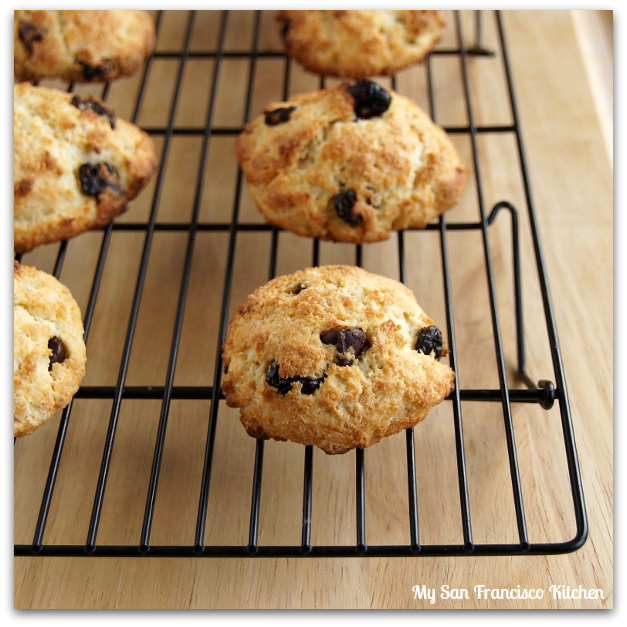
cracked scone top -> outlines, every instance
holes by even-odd
[[[401,283],[351,266],[323,266],[276,278],[258,289],[239,307],[229,327],[223,349],[226,374],[221,385],[228,406],[240,408],[240,418],[249,435],[263,439],[288,440],[307,445],[312,444],[331,454],[344,453],[354,448],[366,448],[386,437],[417,424],[454,389],[454,372],[439,360],[443,353],[441,334],[417,303],[412,292]]]
[[[412,101],[369,80],[344,83],[334,88],[294,96],[287,102],[271,103],[262,115],[253,120],[238,137],[235,150],[244,171],[251,195],[267,221],[299,235],[337,241],[360,243],[386,240],[392,230],[422,227],[458,202],[466,180],[466,170],[456,149],[442,128],[434,124],[427,114]]]
[[[364,78],[369,76],[390,75],[406,67],[420,62],[440,39],[444,21],[440,10],[283,10],[278,12],[277,19],[280,34],[288,54],[303,65],[307,70],[324,75],[352,78]]]
[[[129,200],[135,197],[148,182],[156,169],[156,149],[149,136],[133,124],[117,119],[113,110],[105,103],[94,98],[22,83],[14,87],[14,249],[19,252],[26,252],[39,245],[72,237],[86,230],[105,226],[125,208]]]
[[[83,335],[83,327],[80,310],[68,288],[52,276],[33,267],[24,266],[14,261],[14,437],[29,435],[57,412],[67,406],[79,387],[85,373],[86,351]]]
[[[14,14],[14,73],[17,80],[38,80],[42,78],[58,78],[65,81],[88,82],[102,82],[132,75],[141,67],[154,48],[156,39],[154,22],[146,11],[130,10],[38,10],[34,11],[16,10]]]

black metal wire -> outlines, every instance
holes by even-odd
[[[439,218],[440,241],[447,325],[447,332],[449,351],[449,364],[456,374],[456,382],[455,389],[450,396],[453,402],[453,411],[458,477],[458,484],[465,550],[470,552],[473,548],[472,532],[463,433],[461,401],[462,393],[460,375],[457,366],[457,354],[451,284],[449,265],[447,231],[451,229],[452,224],[447,226],[447,217],[443,214]],[[429,55],[426,64],[429,110],[432,119],[437,122],[431,55]]]
[[[182,52],[155,51],[145,66],[132,121],[137,122],[154,58],[177,59],[180,63],[167,126],[143,129],[165,139],[148,223],[114,223],[103,229],[103,237],[84,319],[85,338],[87,342],[113,230],[145,232],[144,246],[116,386],[82,386],[75,399],[112,399],[112,408],[87,537],[84,545],[44,545],[43,540],[73,403],[63,411],[32,543],[15,545],[14,555],[211,557],[282,556],[333,557],[435,555],[508,555],[564,553],[578,549],[587,538],[587,521],[564,373],[526,162],[501,16],[495,13],[514,124],[478,127],[474,122],[467,58],[494,55],[494,51],[483,48],[481,12],[476,12],[474,44],[465,47],[459,16],[456,12],[457,47],[433,51],[426,61],[427,85],[431,117],[436,120],[431,57],[446,55],[460,58],[468,125],[445,127],[448,132],[470,136],[480,217],[479,222],[448,222],[445,216],[425,229],[439,231],[450,366],[457,372],[456,390],[448,397],[453,409],[463,544],[445,545],[420,545],[414,429],[406,429],[409,543],[405,545],[368,545],[366,528],[365,450],[355,450],[356,538],[355,545],[317,546],[311,544],[313,477],[313,446],[304,447],[302,525],[300,546],[259,546],[260,509],[263,478],[264,441],[257,440],[253,473],[248,544],[241,546],[205,545],[205,536],[218,414],[223,396],[220,389],[222,372],[221,345],[225,338],[233,279],[238,232],[271,232],[268,278],[275,277],[281,230],[263,223],[241,223],[239,217],[243,176],[239,168],[230,223],[199,222],[198,218],[211,137],[238,135],[250,118],[258,58],[284,58],[283,99],[289,99],[291,60],[282,52],[258,51],[262,13],[257,10],[251,51],[224,51],[229,12],[222,12],[217,48],[212,51],[190,51],[195,12],[190,13]],[[575,537],[566,542],[529,544],[512,420],[512,403],[536,403],[548,410],[556,401],[559,405],[577,529]],[[477,137],[483,133],[515,135],[548,331],[556,385],[545,379],[536,385],[526,371],[517,208],[507,201],[499,202],[488,215],[484,206]],[[97,545],[97,534],[119,415],[123,399],[161,399],[161,408],[141,533],[138,546]],[[463,431],[462,401],[499,402],[503,411],[519,543],[473,543]],[[171,401],[177,399],[211,400],[194,542],[188,545],[150,545],[150,541]],[[482,234],[499,381],[499,389],[463,389],[458,364],[448,246],[448,231],[472,231]],[[163,386],[126,386],[125,381],[153,237],[156,231],[187,232],[187,245],[166,376]],[[174,386],[174,379],[197,233],[207,231],[229,233],[213,386]],[[490,244],[489,227],[504,209],[510,213],[512,229],[512,255],[519,377],[529,389],[510,389],[507,381],[496,298]],[[203,136],[192,215],[187,223],[157,222],[157,214],[169,149],[174,136]],[[215,58],[209,103],[204,127],[174,127],[186,64],[190,58]],[[245,58],[250,60],[245,109],[241,127],[214,127],[213,122],[220,70],[224,58]],[[399,280],[405,284],[407,275],[404,232],[398,232]],[[61,242],[52,273],[59,277],[66,257],[68,242]],[[320,265],[320,240],[312,242],[312,266]],[[362,266],[364,249],[355,245],[355,265]],[[163,12],[157,14],[157,34],[163,21]],[[102,99],[107,100],[110,84],[103,87]],[[320,88],[325,88],[326,78],[320,77]]]
[[[559,405],[573,499],[573,504],[577,527],[576,535],[568,542],[562,544],[571,551],[581,547],[585,542],[588,534],[588,525],[582,485],[564,371],[553,308],[535,208],[533,200],[519,118],[501,14],[497,11],[496,15],[511,108],[514,121],[516,139],[534,248],[535,256],[542,296],[557,389],[560,397]]]
[[[232,213],[223,293],[214,375],[214,381],[208,434],[206,448],[195,541],[195,550],[200,554],[203,550],[209,492],[215,435],[215,430],[218,416],[220,383],[222,366],[221,346],[225,339],[228,318],[237,236],[237,230],[242,184],[242,172],[238,167],[235,195]],[[257,59],[256,53],[260,34],[261,12],[256,12],[256,19],[253,46],[250,57],[247,94],[243,122],[247,122],[250,116]],[[254,510],[251,514],[251,530],[253,525]],[[259,459],[259,447],[256,454]],[[264,454],[261,450],[261,459]],[[256,501],[253,495],[253,503]]]
[[[97,532],[101,514],[113,447],[122,400],[122,391],[126,378],[134,334],[136,326],[144,283],[147,272],[148,264],[161,192],[163,185],[165,168],[173,134],[168,133],[165,138],[150,215],[130,316],[122,357],[108,431],[106,439],[87,538],[86,547],[87,552],[95,552]],[[169,127],[173,128],[181,89],[187,52],[190,44],[194,13],[191,13],[188,22],[185,47],[182,53],[174,96],[170,112]],[[139,98],[143,96],[150,65],[147,66]],[[138,99],[134,120],[138,114],[141,100]],[[160,26],[159,20],[156,27]]]

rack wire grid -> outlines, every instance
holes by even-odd
[[[133,207],[107,228],[24,255],[21,263],[52,266],[51,273],[76,289],[82,306],[89,360],[87,377],[72,403],[42,430],[15,443],[15,556],[257,556],[339,557],[364,556],[521,555],[567,553],[582,547],[587,537],[587,522],[565,378],[527,166],[501,12],[450,11],[446,37],[422,64],[389,79],[390,87],[415,97],[464,149],[471,175],[463,209],[453,209],[428,228],[395,233],[387,244],[358,246],[309,241],[265,224],[253,208],[232,152],[232,142],[254,112],[263,110],[266,84],[274,85],[274,99],[286,99],[304,86],[323,87],[334,80],[310,76],[289,59],[274,39],[273,11],[154,11],[159,45],[134,83],[134,108],[126,95],[116,98],[118,85],[104,84],[101,96],[158,141],[162,158],[154,181],[133,204],[147,209]],[[310,446],[249,439],[221,397],[221,346],[233,308],[259,284],[260,271],[269,279],[282,269],[346,259],[361,267],[384,257],[400,281],[410,284],[423,308],[445,316],[450,365],[457,373],[457,390],[420,425],[367,449],[329,458]],[[520,212],[512,201],[498,201],[488,212],[486,184],[480,167],[486,160],[483,142],[505,138],[521,180],[504,183],[525,207]],[[479,255],[485,311],[469,315],[463,308],[464,265],[471,251]],[[201,124],[178,122],[188,82],[206,80],[207,102],[192,104],[205,110]],[[484,386],[468,387],[478,369],[465,354],[474,350],[478,324],[483,345],[492,345],[493,366]],[[555,457],[555,476],[548,481],[534,475],[528,448],[543,440]],[[546,322],[546,330],[524,329],[523,286],[529,284]],[[510,120],[491,122],[485,83],[503,82],[502,99]],[[169,191],[168,171],[175,158],[183,162],[189,196]],[[146,385],[134,374],[134,363],[163,362],[158,381]],[[546,356],[538,385],[527,371],[527,345]],[[568,537],[551,537],[550,516],[562,518],[573,531]],[[197,377],[179,382],[177,367],[191,359],[198,361]],[[114,306],[128,313],[126,330],[107,327]],[[223,77],[240,73],[242,89],[220,94]],[[163,310],[141,309],[146,292],[162,294]],[[502,481],[495,504],[481,499],[487,481]],[[247,267],[244,263],[252,235],[266,242]],[[556,510],[530,525],[524,502],[530,500],[535,510]],[[89,378],[97,361],[111,362],[101,380]],[[387,492],[404,502],[404,511],[388,509]],[[250,46],[231,36],[235,28],[248,32]],[[65,90],[94,92],[95,86],[64,85]],[[156,106],[165,112],[166,123],[153,123]],[[156,345],[167,359],[140,352]],[[78,277],[93,276],[86,289],[78,287]],[[446,122],[452,106],[462,123]],[[283,512],[284,503],[298,503],[297,511]],[[456,99],[439,97],[440,90],[457,93]],[[225,162],[231,176],[215,167]],[[177,215],[166,207],[179,204]]]

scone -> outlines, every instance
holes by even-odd
[[[14,15],[14,74],[18,81],[30,80],[34,81],[43,78],[58,78],[66,81],[89,82],[101,82],[132,75],[143,65],[155,46],[155,28],[153,20],[146,11],[130,10],[43,10],[31,11],[15,10]]]
[[[14,245],[17,252],[26,252],[39,245],[73,237],[81,232],[106,225],[124,209],[129,201],[146,185],[156,168],[156,149],[149,136],[134,125],[117,119],[113,110],[100,100],[22,83],[14,87]]]
[[[310,71],[324,75],[359,79],[371,76],[390,75],[411,65],[421,62],[439,40],[445,23],[440,11],[430,10],[335,10],[284,10],[277,13],[278,26],[287,53]]]
[[[305,445],[315,445],[329,454],[340,454],[355,448],[366,448],[386,437],[417,424],[454,389],[454,372],[439,360],[444,352],[441,333],[418,305],[411,291],[400,283],[356,267],[336,265],[310,268],[272,280],[258,289],[239,307],[229,327],[223,347],[223,356],[226,372],[222,388],[228,406],[240,408],[240,419],[250,436],[262,439],[288,440]]]
[[[294,96],[287,102],[271,103],[264,113],[247,126],[236,141],[236,153],[244,172],[253,198],[268,222],[301,235],[329,240],[358,243],[379,241],[389,238],[390,231],[413,227],[422,228],[439,215],[456,204],[463,190],[467,174],[458,152],[442,128],[433,123],[429,116],[412,101],[367,79],[307,94]]]
[[[69,290],[52,276],[33,267],[23,266],[14,261],[14,437],[20,437],[32,433],[58,411],[67,406],[78,389],[85,373],[86,351],[83,335],[83,327],[80,310]]]

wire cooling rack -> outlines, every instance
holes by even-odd
[[[219,347],[225,336],[235,272],[235,255],[238,235],[248,232],[268,232],[271,237],[268,279],[276,274],[279,230],[263,223],[241,222],[242,172],[237,172],[230,222],[202,222],[199,217],[203,185],[211,184],[212,171],[207,169],[210,142],[216,136],[236,136],[243,128],[214,125],[219,75],[226,59],[248,60],[243,123],[250,119],[258,61],[274,57],[284,62],[283,97],[288,99],[292,62],[281,52],[260,50],[262,11],[255,12],[251,50],[228,50],[224,47],[230,12],[219,12],[218,46],[212,52],[193,51],[190,44],[197,13],[190,11],[180,52],[157,50],[146,63],[131,120],[137,123],[145,97],[151,68],[157,58],[176,61],[178,65],[167,125],[144,128],[153,136],[162,138],[163,146],[149,218],[146,222],[117,221],[103,230],[103,237],[84,316],[85,338],[88,339],[113,232],[133,231],[145,234],[116,385],[82,386],[75,399],[106,399],[112,404],[85,542],[69,544],[44,541],[74,402],[62,412],[39,510],[32,542],[14,545],[15,556],[186,556],[193,557],[298,556],[321,557],[453,555],[513,555],[566,553],[580,548],[587,539],[587,522],[565,378],[527,166],[501,13],[494,14],[500,43],[498,53],[482,46],[482,12],[476,12],[473,44],[465,44],[460,13],[454,13],[453,27],[458,46],[435,49],[424,62],[430,114],[438,122],[434,84],[434,58],[445,57],[458,59],[461,70],[461,89],[468,125],[444,127],[451,134],[469,137],[480,220],[467,222],[448,222],[445,215],[425,230],[438,232],[450,366],[457,371],[458,353],[449,256],[449,235],[457,231],[479,233],[486,267],[491,327],[498,372],[499,388],[469,389],[459,385],[447,400],[452,404],[462,540],[451,544],[420,543],[416,449],[413,428],[405,432],[407,503],[406,519],[409,541],[405,544],[374,544],[367,542],[365,462],[368,451],[355,450],[355,523],[353,544],[321,545],[312,542],[314,452],[311,446],[304,447],[301,543],[288,545],[264,544],[259,541],[261,495],[265,442],[256,441],[247,543],[235,545],[205,543],[205,537],[214,463],[222,365]],[[533,404],[547,410],[558,406],[576,529],[574,537],[567,541],[533,543],[529,540],[512,412],[517,404]],[[194,540],[184,545],[152,544],[151,539],[168,422],[173,400],[210,400],[199,496]],[[160,414],[139,542],[128,544],[110,544],[97,541],[122,402],[129,400],[161,402]],[[474,542],[467,470],[462,402],[488,402],[501,408],[518,539],[513,542]],[[553,370],[536,385],[527,371],[523,321],[521,252],[518,209],[509,201],[498,202],[489,212],[485,205],[483,180],[478,157],[478,138],[488,134],[509,136],[515,141],[528,218]],[[153,240],[159,232],[181,233],[187,239],[166,377],[162,386],[127,385],[127,375]],[[228,233],[213,386],[175,386],[175,374],[197,235],[210,231]],[[198,137],[202,142],[191,219],[181,222],[164,222],[156,220],[168,155],[175,136]],[[517,361],[517,375],[527,388],[512,388],[509,383],[497,297],[495,270],[491,248],[491,226],[504,211],[510,215]],[[482,125],[475,122],[476,97],[472,93],[469,69],[472,57],[485,57],[501,54],[513,124]],[[204,128],[175,125],[187,62],[197,58],[214,60]],[[407,282],[407,233],[399,232],[397,236],[399,280]],[[60,276],[69,243],[61,243],[54,265],[54,276]],[[320,242],[314,241],[311,265],[320,265]],[[363,248],[357,244],[354,263],[362,266]],[[164,12],[156,14],[157,34],[163,26]],[[104,85],[102,99],[108,98],[112,85]],[[27,440],[17,442],[16,449],[29,444]],[[392,87],[397,89],[397,77],[391,78]]]

